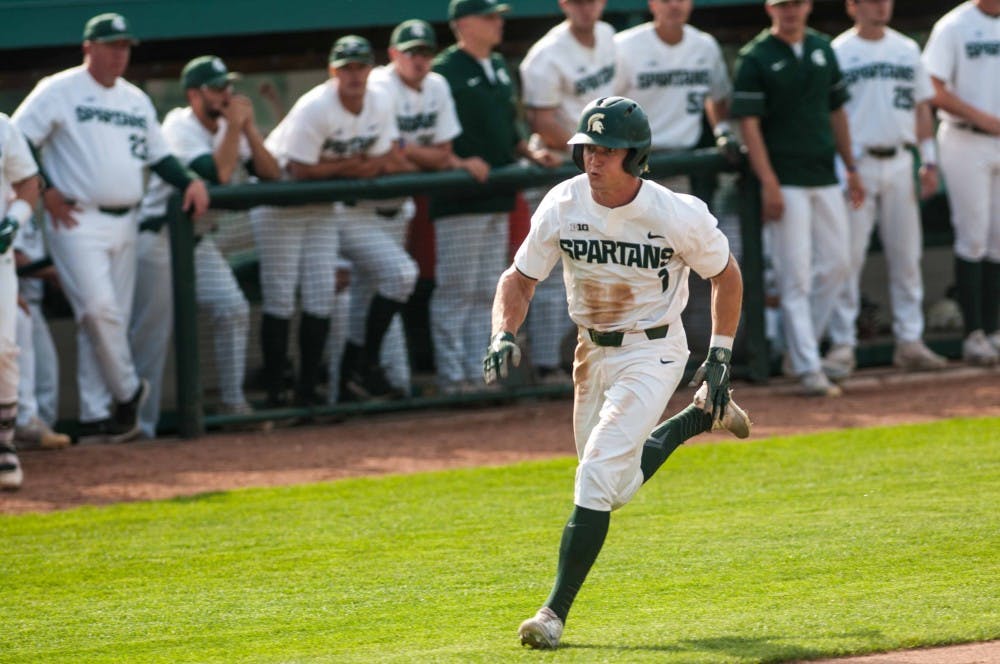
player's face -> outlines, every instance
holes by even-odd
[[[634,185],[634,178],[624,170],[623,163],[628,154],[628,149],[622,148],[610,148],[594,145],[583,145],[583,164],[592,190],[599,193],[610,193],[626,189]]]
[[[811,0],[793,0],[777,5],[766,5],[766,10],[771,18],[773,27],[777,28],[779,32],[786,33],[799,32],[805,28],[807,20],[812,8]]]
[[[654,21],[657,26],[677,28],[682,26],[687,23],[693,8],[693,0],[649,0],[648,5]]]
[[[585,32],[591,32],[596,24],[601,18],[606,4],[606,0],[559,0],[560,7],[574,30]]]
[[[850,0],[849,4],[853,10],[853,15],[856,22],[862,25],[873,27],[886,27],[891,19],[893,8],[893,0]]]
[[[458,19],[460,26],[460,33],[464,41],[491,48],[498,46],[502,42],[504,23],[504,19],[502,13],[494,13],[482,15],[471,15]]]
[[[84,42],[84,51],[90,67],[98,74],[103,77],[114,78],[123,76],[129,64],[132,43],[128,39],[110,42]]]
[[[432,49],[424,47],[416,47],[403,52],[390,47],[390,57],[401,79],[410,86],[419,86],[431,69],[434,53]]]
[[[231,84],[223,87],[217,87],[203,86],[198,89],[198,97],[201,107],[206,115],[213,119],[218,119],[222,114],[223,109],[227,107],[232,97],[233,88]]]
[[[368,77],[372,69],[371,65],[358,62],[349,62],[336,69],[331,68],[331,72],[335,74],[338,81],[338,93],[344,99],[360,99],[364,96]]]

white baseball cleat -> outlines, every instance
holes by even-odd
[[[548,607],[542,607],[535,616],[522,622],[518,629],[521,645],[526,645],[536,649],[553,649],[558,646],[563,630],[563,621]]]
[[[23,447],[39,447],[43,449],[61,449],[67,447],[72,443],[68,435],[53,431],[47,424],[37,417],[32,417],[24,426],[15,426],[15,442]]]
[[[1000,361],[1000,353],[994,348],[989,339],[982,330],[976,330],[967,337],[963,342],[963,351],[962,349],[963,360],[970,364],[982,366],[991,366]]]
[[[16,490],[20,488],[23,480],[23,474],[19,460],[14,446],[8,443],[0,443],[0,489],[5,490]]]
[[[852,374],[856,367],[855,350],[853,346],[843,344],[832,347],[828,352],[821,360],[822,369],[825,374],[830,380],[837,381],[844,380]]]
[[[939,370],[947,367],[947,359],[935,353],[926,346],[923,341],[918,340],[906,342],[898,342],[893,357],[893,366],[909,371],[920,371]]]
[[[842,396],[842,391],[840,387],[832,383],[823,371],[807,372],[799,377],[802,393],[806,396],[837,397]]]
[[[729,392],[730,399],[721,418],[712,421],[712,431],[723,429],[728,431],[738,438],[746,438],[750,435],[752,424],[748,413],[732,399],[732,388]],[[708,394],[708,384],[704,381],[695,394],[693,400],[693,405],[700,409],[704,410]]]

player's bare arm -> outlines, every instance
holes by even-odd
[[[195,179],[189,183],[184,192],[182,205],[182,209],[190,214],[193,218],[197,219],[207,211],[210,203],[210,199],[204,179]]]
[[[525,113],[532,130],[539,135],[547,148],[554,150],[563,150],[572,134],[559,120],[556,108],[528,108]]]
[[[1000,136],[1000,118],[984,111],[964,101],[949,89],[946,82],[936,77],[931,77],[935,92],[932,102],[934,106],[963,119],[981,129],[991,134]]]
[[[847,188],[849,200],[853,208],[858,209],[864,203],[865,191],[854,159],[846,110],[842,106],[831,112],[831,122],[837,151],[844,163],[847,170]]]
[[[921,165],[919,171],[919,190],[921,198],[926,199],[934,195],[939,187],[939,172],[937,166],[936,145],[935,147],[933,114],[930,103],[925,101],[918,104],[916,108],[916,134],[921,153]]]
[[[251,161],[254,173],[260,180],[276,180],[281,178],[281,169],[277,160],[264,144],[264,138],[254,120],[252,118],[245,126],[244,130],[251,152]]]
[[[507,376],[511,367],[519,365],[521,353],[516,341],[515,334],[525,320],[530,302],[534,294],[537,281],[525,276],[512,265],[501,275],[494,300],[492,315],[492,334],[483,365],[483,375],[485,383],[490,384]]]
[[[556,168],[562,164],[562,157],[550,149],[543,147],[540,148],[531,146],[526,140],[520,140],[516,147],[516,154],[524,157],[536,164],[546,168]]]
[[[761,184],[762,206],[762,218],[764,222],[777,221],[781,219],[784,213],[784,202],[780,187],[780,183],[773,169],[760,127],[760,119],[755,116],[742,117],[740,122],[741,130],[752,168]]]
[[[315,164],[308,164],[291,160],[288,164],[288,171],[294,179],[305,180],[317,180],[337,178],[368,178],[377,176],[381,171],[381,164],[371,160],[364,155],[355,155],[350,157],[334,158],[323,158]]]
[[[252,107],[246,97],[242,98],[245,102],[234,96],[220,109],[221,114],[226,120],[226,129],[221,140],[213,153],[213,159],[219,184],[228,184],[239,166],[239,146],[246,122],[252,115]]]
[[[723,271],[710,279],[712,289],[711,296],[712,336],[735,337],[740,318],[742,306],[743,282],[740,268],[734,257],[730,255],[728,263]]]

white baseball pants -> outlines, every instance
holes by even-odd
[[[819,339],[828,326],[835,302],[850,277],[849,242],[847,214],[843,193],[838,184],[824,187],[781,187],[785,208],[784,215],[780,220],[766,224],[780,296],[784,334],[794,372],[799,375],[820,370]]]
[[[573,375],[575,387],[574,412],[574,431],[579,463],[576,471],[574,504],[597,511],[617,510],[628,502],[644,482],[640,468],[643,446],[652,430],[661,419],[671,397],[681,381],[689,354],[683,324],[679,321],[672,324],[666,338],[650,340],[640,331],[627,334],[622,347],[601,347],[593,343],[585,331],[581,330],[576,348]]]
[[[17,335],[16,331],[18,287],[12,247],[0,256],[0,406],[17,403],[19,377]]]
[[[132,398],[139,386],[139,378],[134,365],[128,340],[128,326],[133,301],[136,269],[136,245],[137,225],[134,212],[119,216],[102,213],[94,207],[74,212],[78,225],[71,228],[53,226],[49,218],[48,236],[50,252],[59,274],[63,291],[73,309],[78,327],[77,338],[78,366],[77,380],[80,399],[80,422],[94,422],[110,417],[112,401],[123,402]]]
[[[55,424],[58,413],[59,366],[57,353],[50,331],[39,303],[29,302],[29,314],[19,309],[17,320],[17,342],[20,351],[19,358],[18,413],[17,422],[19,426],[27,425],[32,418],[37,417],[51,427]]]
[[[924,332],[923,302],[923,284],[921,272],[922,232],[913,171],[913,154],[908,150],[901,148],[895,157],[884,159],[865,155],[858,161],[858,171],[866,190],[866,198],[861,209],[848,209],[850,244],[850,277],[835,303],[828,330],[831,342],[837,345],[857,346],[856,324],[860,309],[860,280],[873,229],[877,218],[879,235],[888,264],[889,289],[893,315],[893,334],[898,342],[920,341]]]
[[[955,253],[959,258],[972,262],[987,260],[1000,263],[1000,137],[993,137],[958,128],[947,122],[941,124],[938,131],[938,141],[940,148],[940,164],[947,188],[955,237]]]

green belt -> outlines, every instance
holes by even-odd
[[[140,222],[139,227],[139,232],[151,232],[156,233],[160,231],[167,222],[167,217],[164,215],[159,217],[147,218]]]
[[[124,207],[111,207],[99,206],[98,209],[102,213],[114,216],[124,216],[132,211],[135,208],[130,206]]]
[[[626,332],[621,331],[609,332],[602,332],[591,329],[587,329],[588,334],[592,342],[598,346],[607,347],[621,347]],[[668,334],[669,324],[647,329],[643,331],[648,340],[652,340],[665,338]]]

